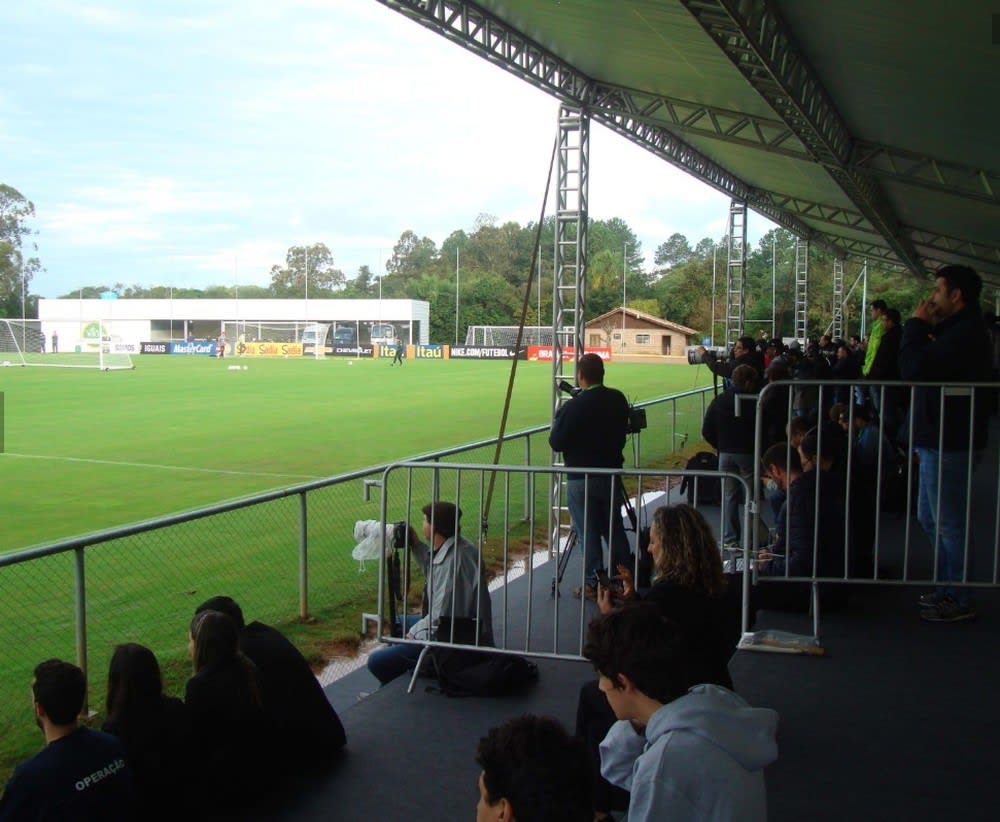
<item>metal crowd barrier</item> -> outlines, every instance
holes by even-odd
[[[559,583],[559,560],[575,548],[572,538],[562,538],[559,545],[549,545],[549,483],[559,482],[564,467],[501,466],[448,463],[429,464],[409,461],[388,466],[382,480],[381,521],[387,523],[406,520],[418,530],[423,518],[420,508],[433,500],[452,502],[462,510],[460,534],[477,548],[479,574],[491,577],[493,646],[480,645],[478,630],[475,642],[454,643],[455,637],[410,639],[385,632],[399,612],[424,610],[418,591],[433,584],[417,571],[412,580],[403,568],[398,607],[394,607],[389,558],[395,552],[385,537],[380,564],[378,639],[386,643],[415,645],[424,649],[436,647],[487,648],[491,651],[547,658],[581,659],[587,627],[596,612],[584,599],[568,596],[573,587],[585,585],[582,550]],[[633,572],[638,579],[638,533],[651,522],[653,508],[668,502],[667,487],[683,477],[724,479],[740,484],[746,499],[754,499],[748,482],[737,474],[709,471],[626,469],[587,469],[588,476],[606,478],[611,486],[621,477],[634,504],[637,528],[627,535],[634,562]],[[743,631],[748,623],[751,542],[749,538],[753,507],[748,504],[743,513],[742,577]],[[486,511],[486,489],[495,473],[501,490],[493,496],[494,511]],[[534,504],[524,517],[514,508],[524,489]],[[609,550],[603,545],[603,565],[607,567]],[[488,520],[492,526],[484,533],[480,525]],[[670,503],[680,502],[674,487]],[[427,602],[433,602],[433,590],[426,590]],[[626,520],[624,510],[611,513]],[[405,556],[410,546],[404,545],[399,551]],[[479,597],[490,595],[479,586]]]
[[[819,640],[819,585],[845,583],[864,585],[948,586],[989,589],[1000,586],[1000,450],[997,446],[995,404],[1000,383],[944,383],[855,380],[793,380],[767,384],[756,400],[755,470],[753,483],[755,519],[779,528],[788,526],[767,517],[762,503],[764,414],[770,396],[788,388],[787,398],[782,401],[785,420],[796,416],[796,392],[814,389],[820,429],[841,424],[827,415],[836,394],[847,394],[847,448],[843,456],[842,473],[824,474],[816,486],[815,511],[823,505],[823,488],[831,495],[842,491],[829,483],[842,482],[845,517],[842,576],[819,574],[819,516],[814,516],[812,576],[790,576],[769,577],[766,583],[789,581],[811,583],[813,592],[813,639]],[[957,494],[963,501],[963,558],[961,579],[943,579],[939,566],[942,551],[940,526],[930,538],[918,523],[919,465],[912,414],[900,415],[895,431],[890,430],[893,416],[884,411],[890,401],[911,410],[923,389],[940,390],[936,400],[939,418],[946,422],[938,431],[935,451],[944,451],[946,424],[961,433],[962,448],[946,451],[960,462],[963,488]],[[853,412],[859,399],[874,419],[878,441],[875,464],[866,466],[877,488],[872,512],[871,574],[851,574],[851,523],[868,501],[860,497],[854,481],[861,457]],[[937,495],[924,503],[934,509],[934,522],[941,522],[945,462],[938,460]],[[987,415],[988,446],[977,451],[972,444],[977,413]],[[889,482],[897,483],[896,490],[904,492],[902,510],[887,511],[885,495]],[[817,463],[833,455],[824,452],[824,436],[818,436]],[[957,413],[949,403],[954,397],[967,401],[968,409]],[[754,554],[759,551],[759,527],[752,528]]]

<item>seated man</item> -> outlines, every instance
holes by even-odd
[[[35,718],[45,737],[46,747],[34,757],[16,768],[0,799],[0,820],[128,820],[133,818],[133,786],[123,743],[116,736],[77,725],[77,719],[83,707],[87,681],[81,669],[70,663],[51,658],[35,667],[32,686]]]
[[[426,577],[425,598],[425,613],[418,620],[407,620],[406,638],[420,640],[434,640],[441,618],[477,620],[479,645],[493,646],[492,609],[485,574],[477,547],[459,534],[459,524],[462,512],[453,503],[439,501],[423,506],[423,532],[430,545],[419,541],[414,529],[410,527],[408,546]],[[372,653],[368,658],[368,669],[383,685],[415,667],[421,651],[420,645],[395,644]],[[440,637],[447,641],[451,637]]]
[[[293,768],[303,764],[329,759],[344,746],[346,740],[342,723],[327,699],[319,682],[301,653],[283,634],[271,626],[255,621],[245,626],[242,609],[231,597],[216,596],[198,606],[196,613],[210,610],[224,613],[232,619],[239,631],[239,648],[256,666],[261,690],[264,711],[272,721],[279,753],[278,760]]]
[[[716,685],[702,684],[687,690],[681,637],[676,626],[662,618],[654,606],[639,604],[605,614],[591,622],[584,653],[599,673],[599,685],[618,719],[600,745],[602,776],[631,793],[627,820],[709,819],[714,820],[766,820],[766,795],[763,768],[776,759],[776,711],[751,707],[734,692]]]
[[[476,761],[482,768],[479,780],[479,800],[476,818],[479,822],[590,822],[589,781],[587,761],[580,743],[568,735],[559,723],[552,718],[524,715],[491,729],[479,743]]]

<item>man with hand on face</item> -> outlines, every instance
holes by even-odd
[[[964,566],[969,466],[976,453],[986,446],[988,420],[991,404],[987,390],[945,392],[942,406],[941,388],[915,387],[911,412],[913,443],[919,459],[919,492],[917,516],[937,555],[937,590],[918,598],[923,620],[938,622],[954,622],[973,618],[976,612],[967,589],[949,583],[961,582],[966,570]],[[969,383],[991,380],[990,341],[980,307],[982,282],[978,274],[968,266],[951,265],[938,269],[934,289],[929,298],[919,303],[904,327],[899,357],[901,379],[914,382]],[[972,430],[972,452],[969,448],[970,426]]]

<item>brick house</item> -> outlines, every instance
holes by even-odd
[[[610,347],[613,355],[670,357],[686,363],[685,352],[686,347],[699,341],[695,330],[641,311],[618,308],[601,315],[586,323],[584,332],[586,345],[596,347]]]

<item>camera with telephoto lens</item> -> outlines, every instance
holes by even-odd
[[[392,524],[392,536],[391,540],[392,548],[397,550],[406,547],[408,531],[408,523],[405,521],[397,521]]]

